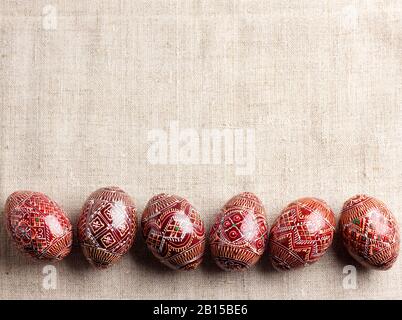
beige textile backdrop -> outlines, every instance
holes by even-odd
[[[101,186],[120,185],[136,199],[140,214],[151,195],[165,191],[185,196],[199,208],[209,229],[216,211],[234,194],[246,190],[255,192],[264,201],[270,224],[288,202],[296,198],[310,195],[325,199],[338,215],[344,200],[357,193],[368,193],[385,201],[402,222],[402,2],[397,0],[366,1],[278,0],[266,1],[226,0],[212,1],[70,1],[0,1],[0,202],[2,207],[10,192],[19,189],[43,191],[61,204],[75,224],[82,204],[89,193]],[[357,288],[353,290],[343,288],[343,267],[354,263],[344,252],[338,241],[318,263],[303,270],[279,274],[270,267],[265,256],[255,268],[245,273],[225,273],[218,270],[208,255],[200,269],[190,273],[172,272],[157,263],[146,249],[141,238],[122,262],[107,271],[99,272],[89,267],[75,243],[72,255],[57,265],[57,290],[46,290],[43,286],[43,265],[28,261],[15,250],[1,225],[0,230],[0,298],[84,299],[95,298],[145,298],[154,299],[218,298],[307,299],[402,298],[401,258],[389,272],[373,272],[357,267]],[[236,166],[223,161],[219,164],[153,164],[148,154],[152,144],[148,138],[156,128],[168,132],[173,123],[202,135],[203,129],[254,130],[254,170],[245,175],[236,173]]]

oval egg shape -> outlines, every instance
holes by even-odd
[[[133,245],[137,229],[136,208],[134,203],[130,196],[124,191],[117,187],[106,187],[97,190],[91,194],[85,203],[82,209],[78,224],[78,238],[84,255],[91,265],[99,269],[106,269],[119,261],[130,249]]]
[[[273,225],[269,237],[269,252],[270,260],[275,269],[280,270],[288,270],[309,265],[319,260],[330,246],[333,240],[335,228],[335,217],[333,212],[329,206],[321,199],[305,197],[297,200],[289,204],[281,213]]]
[[[201,263],[203,258],[206,240],[204,224],[197,209],[184,198],[174,195],[162,193],[150,199],[142,215],[142,233],[148,247],[154,255],[165,265],[174,270],[192,270],[198,267]]]
[[[350,255],[361,264],[366,267],[382,270],[387,270],[392,267],[398,256],[400,245],[400,238],[399,227],[392,213],[383,202],[373,197],[365,195],[356,195],[345,202],[341,214],[339,225],[339,229],[343,243]]]
[[[220,211],[217,216],[215,222],[210,231],[210,243],[211,253],[217,265],[222,269],[226,271],[241,271],[246,270],[255,264],[260,258],[264,252],[268,236],[268,226],[266,220],[264,206],[257,196],[249,192],[245,192],[231,198]]]
[[[19,250],[29,256],[38,260],[53,261],[58,261],[63,259],[71,252],[73,235],[72,230],[72,226],[65,213],[60,206],[46,195],[40,192],[24,191],[17,191],[10,195],[6,201],[5,212],[6,227],[12,239]]]

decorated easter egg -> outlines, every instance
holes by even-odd
[[[164,264],[172,269],[179,270],[191,270],[197,268],[202,261],[204,253],[206,238],[204,224],[197,209],[184,198],[174,195],[162,193],[150,199],[143,213],[141,222],[143,236],[150,251]]]
[[[269,239],[269,254],[271,262],[275,269],[280,270],[288,270],[309,265],[315,262],[321,258],[332,243],[335,229],[335,219],[334,214],[330,207],[322,200],[315,198],[303,198],[290,203],[281,213],[274,223],[270,232]]]
[[[233,270],[240,271],[245,270],[254,265],[260,258],[264,252],[268,236],[268,226],[266,220],[264,206],[257,196],[249,192],[245,192],[235,196],[227,202],[217,215],[215,222],[210,231],[210,243],[211,253],[218,266],[224,270]]]
[[[43,193],[28,191],[17,191],[10,195],[6,201],[5,212],[6,227],[12,239],[15,243],[18,249],[29,256],[39,260],[54,261],[61,260],[70,253],[72,246],[72,225],[64,212],[59,205]]]
[[[397,259],[399,253],[400,241],[399,227],[392,213],[383,202],[367,195],[356,195],[345,202],[342,211],[339,223],[339,230],[344,245],[352,257],[364,266],[381,270],[386,270],[390,268]]]
[[[120,260],[129,250],[132,247],[137,229],[136,210],[134,202],[126,192],[117,187],[105,187],[93,192],[86,201],[82,209],[78,224],[78,239],[85,257],[93,266],[99,269],[105,269],[111,266]]]

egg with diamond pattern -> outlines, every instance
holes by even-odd
[[[106,269],[117,263],[129,251],[133,244],[137,229],[136,207],[134,202],[128,194],[119,187],[106,187],[97,190],[91,194],[85,203],[82,209],[78,224],[78,239],[84,255],[91,265],[99,269]]]

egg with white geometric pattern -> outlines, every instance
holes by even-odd
[[[203,259],[206,241],[204,224],[201,218],[199,211],[187,200],[182,197],[170,194],[162,193],[151,198],[148,203],[142,215],[142,233],[148,247],[152,253],[161,263],[174,270],[192,270],[197,268],[201,263]]]
[[[99,269],[104,269],[108,268],[119,261],[129,250],[133,244],[137,229],[136,207],[130,196],[124,191],[117,187],[105,187],[93,192],[86,201],[82,209],[78,224],[78,239],[84,255],[91,265]]]

